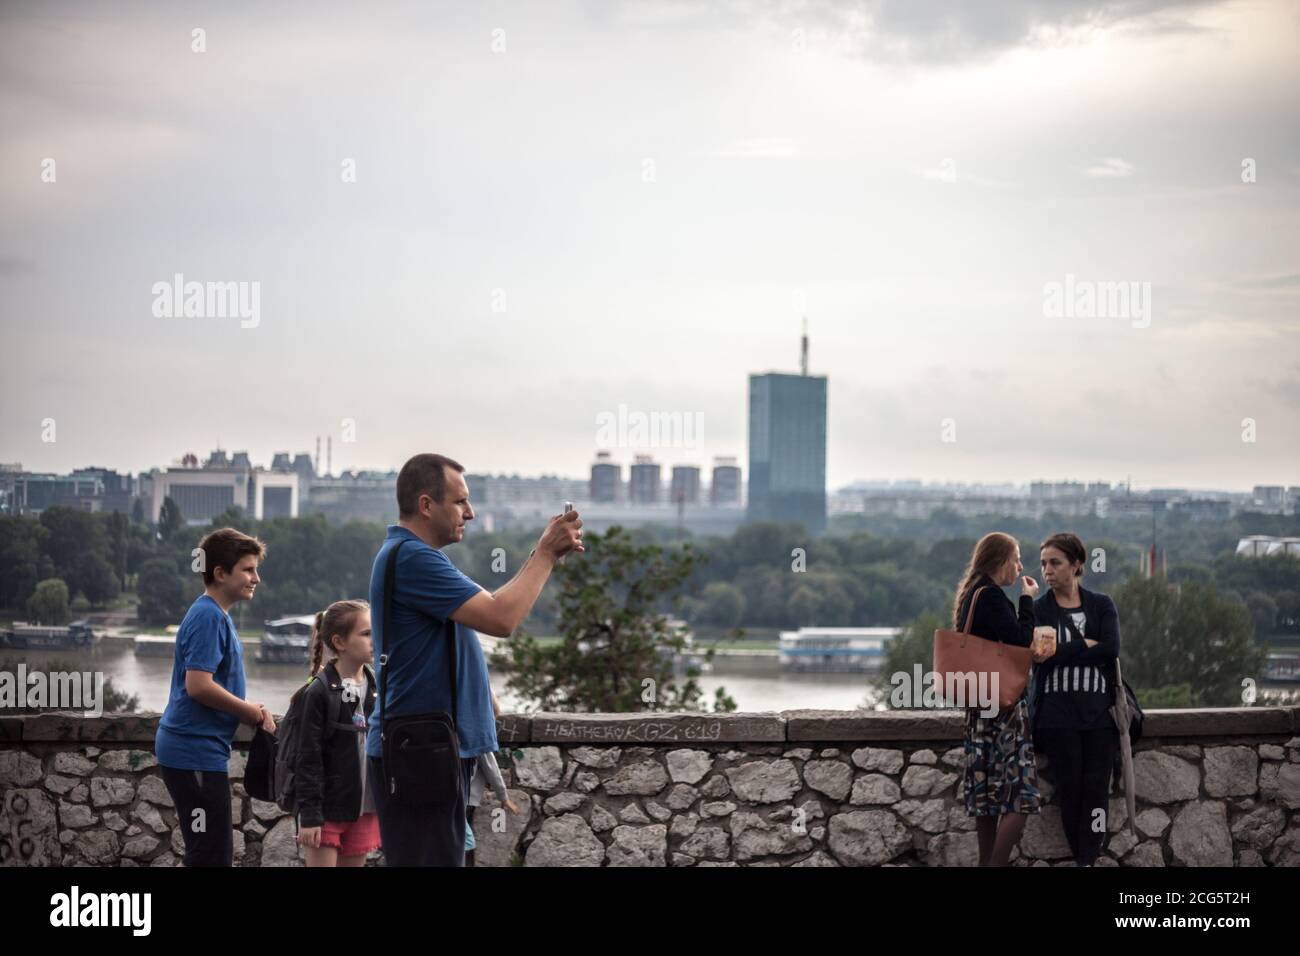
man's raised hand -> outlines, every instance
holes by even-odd
[[[538,550],[546,553],[556,559],[575,551],[580,553],[585,551],[582,541],[581,530],[583,524],[577,511],[573,510],[561,515],[553,516],[538,543]]]

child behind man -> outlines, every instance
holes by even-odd
[[[470,782],[470,791],[466,813],[465,867],[474,867],[474,852],[476,844],[472,825],[475,811],[482,801],[484,790],[489,786],[499,802],[503,804],[511,813],[517,815],[521,809],[510,799],[493,753],[484,753],[477,756],[473,775]],[[490,695],[495,717],[500,717],[500,706],[494,691]]]
[[[369,605],[362,600],[337,601],[317,615],[313,646],[312,681],[298,693],[306,695],[301,748],[297,770],[299,842],[305,849],[307,867],[363,867],[368,853],[382,845],[373,794],[368,791],[365,770],[364,749],[367,724],[376,700],[375,676],[366,662],[372,658],[373,647]],[[327,653],[331,658],[322,666]]]

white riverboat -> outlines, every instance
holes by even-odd
[[[797,630],[781,632],[779,646],[780,665],[783,670],[797,672],[876,672],[881,668],[888,645],[903,629],[896,627],[805,627]]]
[[[266,621],[256,660],[261,663],[307,664],[315,619],[315,615],[302,615]]]

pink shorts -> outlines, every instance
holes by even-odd
[[[381,846],[381,840],[377,814],[372,812],[363,814],[355,821],[345,822],[324,821],[321,828],[320,846],[337,848],[340,854],[346,856],[364,855]]]

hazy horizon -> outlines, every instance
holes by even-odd
[[[748,374],[798,370],[801,319],[810,323],[810,373],[829,376],[827,486],[870,480],[1006,483],[1067,479],[1220,490],[1300,484],[1300,129],[1300,7],[1284,1],[912,4],[875,0],[853,6],[808,2],[598,3],[380,6],[286,3],[273,8],[9,3],[1,9],[0,312],[6,372],[0,460],[49,473],[97,464],[135,473],[222,445],[267,466],[273,451],[314,452],[315,436],[333,435],[332,470],[396,468],[415,451],[442,451],[477,473],[587,477],[601,416],[627,409],[701,416],[699,447],[612,447],[617,462],[648,452],[666,468],[734,454],[747,475]],[[156,284],[259,282],[256,324],[233,317],[159,317]],[[1132,282],[1131,315],[1051,318],[1053,288]]]
[[[1114,492],[1122,491],[1126,485],[1125,479],[1073,476],[1039,476],[1024,480],[986,480],[963,482],[952,479],[923,480],[914,477],[888,478],[863,476],[826,487],[829,494],[858,491],[852,486],[887,482],[893,485],[921,480],[925,490],[939,489],[944,486],[987,487],[1013,486],[1027,491],[1034,482],[1079,482],[1086,485],[1095,482],[1109,482]],[[469,463],[460,462],[466,466],[466,474],[500,478],[547,479],[585,482],[590,480],[590,473],[491,471],[476,469]],[[1215,493],[1249,494],[1256,485],[1245,487],[1190,485],[1185,483],[1145,484],[1133,481],[1130,488],[1138,494],[1163,489],[1179,489],[1194,493]],[[344,478],[348,473],[374,472],[383,473],[398,472],[401,462],[386,466],[341,469],[335,466],[329,475],[319,470],[318,477]],[[82,468],[104,468],[138,476],[147,475],[152,468],[141,472],[130,471],[102,461],[74,465],[60,473]],[[700,466],[702,487],[710,487],[712,475],[712,462]],[[268,454],[264,460],[250,454],[250,461],[254,468],[269,468],[272,455]],[[223,450],[228,456],[234,451],[244,451],[228,448],[211,449],[197,456],[201,467],[212,450]],[[671,483],[671,466],[660,463],[662,468],[661,480],[664,485]],[[177,460],[154,466],[162,470],[182,467]],[[34,472],[23,463],[0,459],[0,465],[23,464],[26,472]],[[748,472],[745,462],[739,462],[742,470],[742,480],[747,484]],[[290,455],[304,453],[315,455],[307,449],[300,449]],[[627,485],[629,477],[625,466],[622,481]],[[1299,487],[1283,483],[1272,487]],[[628,467],[631,461],[615,461]],[[276,452],[286,452],[286,448],[277,448]],[[671,506],[671,502],[663,501],[665,507]]]

